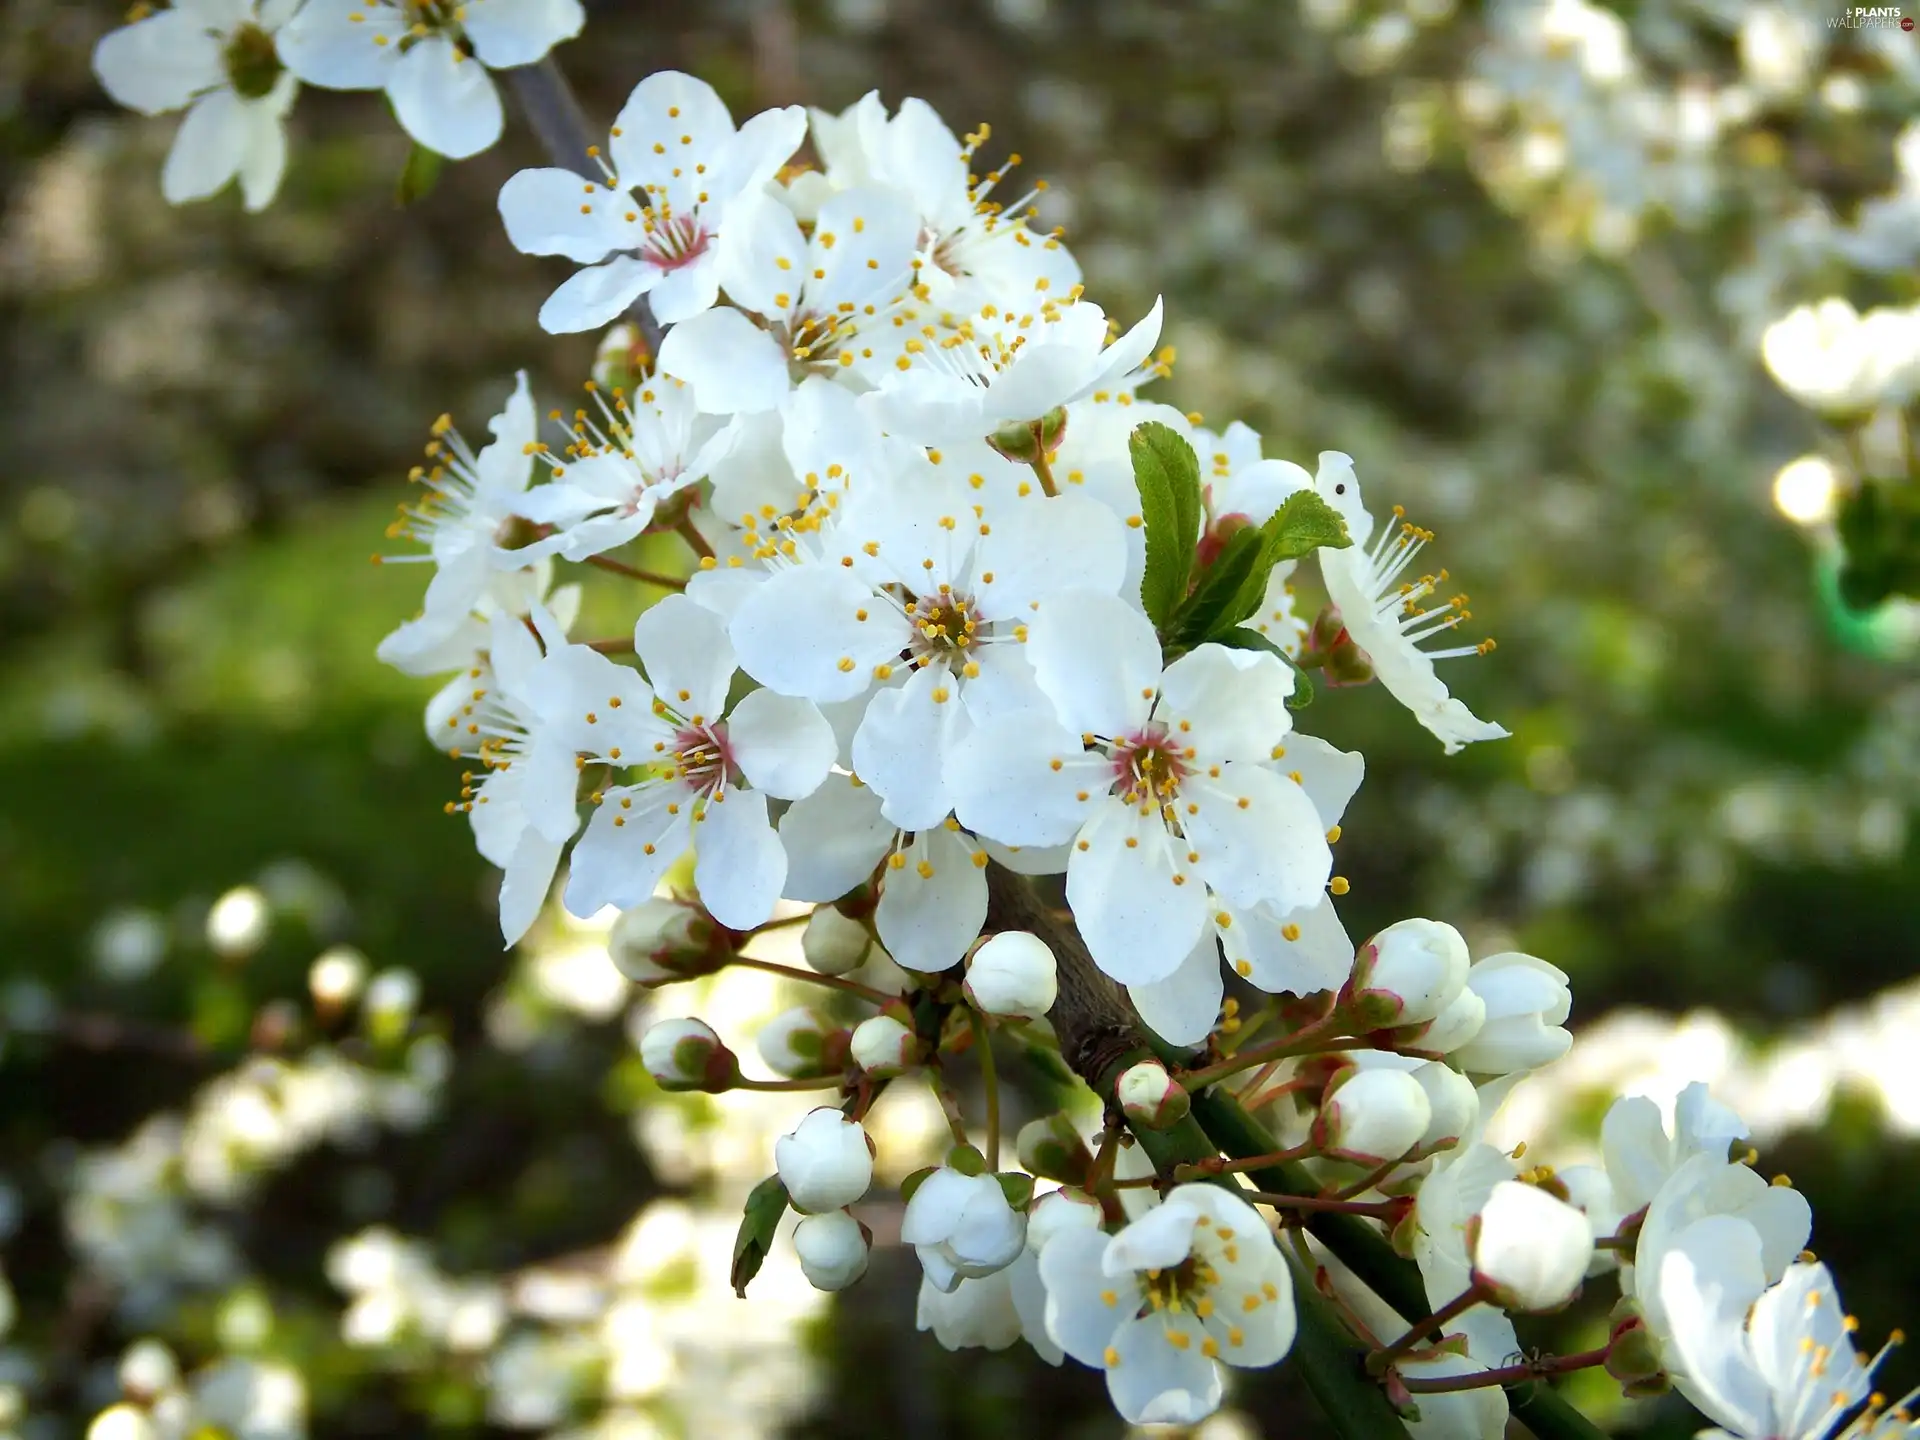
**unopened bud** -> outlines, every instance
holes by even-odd
[[[1369,1030],[1422,1023],[1441,1014],[1465,986],[1470,958],[1466,942],[1451,925],[1417,918],[1400,921],[1375,935],[1360,948],[1341,1000],[1359,1027]]]
[[[810,915],[802,935],[802,951],[807,963],[818,973],[831,976],[843,975],[857,968],[865,962],[873,942],[864,924],[848,918],[833,906],[818,906]]]
[[[1064,1188],[1039,1195],[1029,1207],[1026,1237],[1027,1248],[1037,1256],[1055,1236],[1072,1229],[1099,1229],[1103,1216],[1100,1201],[1084,1190]]]
[[[1605,1369],[1631,1396],[1646,1396],[1662,1393],[1671,1386],[1664,1372],[1660,1345],[1630,1302],[1624,1299],[1614,1313],[1618,1318],[1624,1309],[1628,1314],[1617,1319],[1611,1332]]]
[[[1425,1133],[1431,1120],[1431,1107],[1425,1091],[1414,1077],[1397,1069],[1352,1069],[1331,1088],[1315,1121],[1312,1134],[1321,1151],[1329,1157],[1374,1166],[1398,1159],[1413,1150]]]
[[[728,1089],[738,1076],[737,1059],[708,1025],[695,1018],[661,1020],[650,1026],[641,1037],[641,1057],[646,1069],[663,1090],[675,1091],[703,1090],[715,1093]]]
[[[1313,653],[1323,655],[1331,652],[1334,648],[1350,640],[1339,607],[1328,603],[1316,616],[1309,628],[1304,648]]]
[[[836,1109],[824,1106],[807,1113],[793,1131],[775,1140],[776,1169],[794,1207],[803,1213],[820,1213],[841,1209],[861,1199],[871,1182],[874,1148],[863,1128]]]
[[[1372,682],[1377,675],[1371,657],[1349,637],[1325,653],[1320,672],[1326,684],[1334,687],[1363,685]]]
[[[1128,1121],[1132,1124],[1149,1129],[1163,1129],[1178,1123],[1190,1113],[1191,1096],[1158,1061],[1137,1062],[1122,1074],[1116,1087],[1116,1093]]]
[[[1057,965],[1051,949],[1038,937],[1022,930],[997,933],[976,948],[967,959],[964,989],[969,1001],[985,1014],[1015,1018],[1039,1019],[1051,1008],[1057,995]]]
[[[847,1288],[861,1278],[868,1269],[871,1235],[867,1228],[843,1209],[805,1216],[794,1229],[793,1242],[805,1277],[817,1289],[830,1292]]]
[[[764,1062],[777,1074],[790,1079],[812,1078],[832,1073],[844,1065],[849,1040],[846,1030],[823,1011],[809,1007],[796,1007],[775,1016],[764,1025],[756,1037],[756,1046]]]
[[[620,914],[609,935],[608,950],[615,965],[627,979],[643,986],[652,987],[714,973],[732,958],[733,950],[727,933],[697,904],[656,896]]]
[[[850,1048],[853,1060],[866,1074],[878,1078],[899,1074],[920,1061],[921,1046],[914,1032],[894,1016],[883,1013],[864,1020],[852,1031]]]
[[[1536,1069],[1564,1056],[1572,1045],[1570,1033],[1563,1027],[1572,1007],[1568,976],[1547,962],[1525,954],[1508,952],[1485,958],[1472,966],[1464,981],[1485,1005],[1485,1020],[1472,1040],[1450,1053],[1452,1062],[1470,1074],[1503,1075]]]
[[[1029,1122],[1020,1129],[1016,1138],[1016,1154],[1023,1168],[1035,1175],[1073,1186],[1083,1185],[1091,1171],[1093,1155],[1071,1117],[1064,1112],[1056,1112]]]
[[[1594,1247],[1586,1216],[1541,1188],[1515,1181],[1497,1183],[1483,1209],[1467,1223],[1466,1237],[1475,1280],[1488,1290],[1494,1302],[1504,1309],[1535,1312],[1559,1309],[1573,1297],[1585,1277]]]
[[[1399,1050],[1435,1057],[1448,1055],[1475,1039],[1485,1020],[1485,1004],[1472,989],[1462,989],[1438,1016],[1423,1023],[1398,1027],[1390,1032],[1389,1041]]]
[[[987,443],[1004,458],[1019,464],[1031,464],[1036,460],[1048,457],[1058,448],[1066,432],[1067,414],[1064,407],[1056,407],[1038,419],[1008,423],[987,437]]]
[[[1420,1142],[1420,1150],[1428,1152],[1448,1149],[1474,1131],[1479,1119],[1480,1101],[1477,1089],[1465,1076],[1443,1063],[1427,1062],[1409,1072],[1426,1094],[1431,1110],[1431,1118]]]

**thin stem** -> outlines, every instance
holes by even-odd
[[[1377,1185],[1396,1169],[1406,1162],[1408,1156],[1404,1155],[1396,1159],[1387,1161],[1352,1184],[1337,1191],[1334,1198],[1346,1200],[1352,1199]]]
[[[1548,1375],[1564,1373],[1605,1364],[1611,1346],[1602,1346],[1597,1349],[1566,1356],[1548,1356],[1514,1365],[1473,1373],[1428,1379],[1411,1379],[1403,1376],[1400,1381],[1410,1393],[1447,1393],[1498,1385],[1503,1386]]]
[[[810,920],[812,912],[808,911],[802,914],[782,917],[764,922],[743,933],[748,937],[767,933],[805,923]]]
[[[1368,1372],[1377,1375],[1384,1374],[1395,1360],[1420,1346],[1430,1331],[1441,1331],[1446,1323],[1486,1300],[1485,1294],[1478,1285],[1472,1285],[1424,1319],[1413,1322],[1401,1337],[1383,1348],[1374,1351],[1367,1358]]]
[[[728,964],[758,969],[797,982],[816,984],[840,990],[882,1006],[896,998],[866,985],[838,976],[830,976],[744,955],[736,955]]]
[[[1058,492],[1049,460],[1043,450],[1029,463],[1039,481],[1044,494],[1049,497],[1056,497]]]
[[[604,555],[594,555],[586,558],[586,563],[634,580],[673,590],[685,590],[687,583],[685,578],[632,566]]]
[[[930,1066],[925,1072],[929,1085],[946,1120],[952,1137],[957,1146],[968,1146],[970,1141],[957,1098],[945,1083],[939,1070]]]
[[[1286,1208],[1324,1213],[1341,1213],[1383,1220],[1392,1220],[1400,1207],[1389,1201],[1367,1202],[1328,1197],[1300,1196],[1276,1192],[1255,1191],[1246,1193],[1245,1199],[1277,1208]]]
[[[1318,1152],[1309,1142],[1300,1146],[1264,1154],[1233,1159],[1213,1158],[1176,1167],[1174,1178],[1179,1182],[1229,1173],[1249,1172],[1300,1159]]]
[[[969,1005],[966,1016],[978,1051],[986,1100],[986,1130],[987,1136],[986,1157],[988,1169],[997,1172],[999,1163],[1001,1106],[1000,1092],[991,1044],[991,1036],[981,1015]]]
[[[587,647],[601,654],[619,654],[632,653],[635,647],[632,637],[628,635],[591,640],[586,642]]]
[[[799,1091],[842,1088],[845,1077],[837,1075],[777,1080],[756,1080],[743,1077],[736,1077],[729,1088],[759,1091]]]
[[[605,179],[591,152],[597,148],[582,109],[563,72],[550,55],[535,64],[505,71],[526,119],[554,163],[598,184]],[[643,296],[627,312],[653,355],[658,353],[663,332]]]
[[[1277,1060],[1355,1048],[1363,1042],[1345,1034],[1328,1037],[1313,1036],[1309,1033],[1326,1023],[1317,1022],[1305,1030],[1232,1055],[1212,1065],[1178,1073],[1174,1076],[1191,1092],[1213,1084],[1233,1074]]]
[[[702,559],[714,559],[714,550],[693,524],[690,517],[685,517],[675,526],[675,530],[694,552]]]

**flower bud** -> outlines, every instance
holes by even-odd
[[[1486,1019],[1472,1041],[1449,1053],[1453,1064],[1472,1074],[1501,1075],[1536,1069],[1564,1056],[1571,1047],[1571,1035],[1562,1027],[1570,1012],[1571,1000],[1567,974],[1544,961],[1515,951],[1484,958],[1470,968],[1465,982],[1485,1005]]]
[[[1431,1109],[1430,1121],[1419,1143],[1422,1152],[1448,1149],[1472,1132],[1478,1121],[1480,1110],[1479,1092],[1468,1078],[1444,1063],[1427,1061],[1409,1072],[1425,1093]]]
[[[962,1279],[978,1279],[1011,1265],[1025,1247],[1026,1217],[1013,1209],[998,1177],[991,1173],[968,1175],[950,1167],[942,1167],[926,1177],[909,1198],[901,1225],[901,1241],[914,1245],[928,1281],[941,1292],[952,1293]]]
[[[1147,1060],[1136,1063],[1123,1073],[1116,1086],[1116,1093],[1127,1119],[1132,1124],[1154,1130],[1170,1127],[1187,1116],[1191,1108],[1191,1097],[1158,1061]]]
[[[1332,687],[1365,685],[1376,677],[1376,669],[1369,654],[1349,637],[1343,639],[1325,654],[1321,667],[1322,678]]]
[[[1618,1382],[1629,1397],[1642,1398],[1663,1393],[1672,1386],[1664,1370],[1661,1346],[1635,1308],[1632,1299],[1623,1298],[1615,1308],[1605,1367],[1608,1374]]]
[[[1057,966],[1052,952],[1039,937],[1023,931],[1000,932],[978,946],[967,959],[964,989],[971,1004],[988,1015],[1033,1019],[1046,1015],[1057,995]]]
[[[1083,1189],[1062,1188],[1039,1195],[1029,1208],[1026,1231],[1026,1247],[1037,1256],[1054,1237],[1071,1229],[1098,1229],[1102,1221],[1102,1209],[1098,1200]]]
[[[756,1047],[763,1060],[775,1073],[787,1078],[811,1078],[831,1073],[844,1064],[847,1051],[847,1032],[824,1012],[810,1007],[796,1007],[776,1015],[763,1026],[756,1038]]]
[[[851,1037],[851,1052],[854,1062],[866,1073],[877,1078],[898,1074],[916,1064],[920,1057],[921,1046],[913,1031],[894,1016],[883,1013],[868,1018],[853,1029]]]
[[[1593,1238],[1585,1215],[1540,1188],[1517,1181],[1504,1181],[1495,1185],[1484,1208],[1468,1223],[1466,1237],[1475,1280],[1490,1291],[1494,1302],[1504,1309],[1536,1312],[1556,1309],[1567,1303],[1580,1287],[1593,1253]]]
[[[793,1231],[793,1241],[804,1275],[816,1289],[830,1292],[847,1288],[863,1276],[868,1267],[871,1236],[864,1226],[843,1209],[805,1216]]]
[[[1350,978],[1340,998],[1362,1028],[1371,1029],[1417,1024],[1438,1017],[1464,988],[1469,967],[1469,950],[1456,929],[1443,923],[1418,918],[1403,920],[1380,932],[1359,949]]]
[[[1093,1157],[1072,1118],[1062,1111],[1027,1122],[1016,1136],[1016,1154],[1022,1167],[1034,1175],[1072,1185],[1082,1185],[1091,1171]]]
[[[615,966],[632,982],[650,987],[713,973],[732,958],[733,950],[725,931],[699,906],[674,899],[655,897],[621,913],[609,934],[608,949]]]
[[[1315,1141],[1328,1157],[1374,1166],[1406,1156],[1426,1133],[1433,1113],[1425,1091],[1413,1076],[1397,1069],[1371,1068],[1350,1070],[1333,1084],[1312,1127]]]
[[[1424,1024],[1404,1027],[1393,1032],[1392,1042],[1404,1050],[1435,1056],[1447,1055],[1470,1042],[1480,1031],[1486,1014],[1484,1001],[1473,990],[1463,988],[1439,1015]]]
[[[776,1169],[795,1209],[807,1214],[842,1209],[860,1199],[867,1191],[872,1177],[873,1147],[863,1128],[829,1106],[810,1111],[793,1131],[775,1141]]]
[[[703,1090],[715,1093],[726,1090],[738,1076],[737,1059],[710,1027],[698,1019],[665,1019],[650,1026],[641,1037],[641,1057],[646,1069],[662,1089],[673,1091]]]
[[[846,916],[831,905],[815,907],[809,917],[802,936],[802,949],[805,960],[818,973],[831,976],[843,975],[857,968],[865,962],[872,944],[871,936],[864,925]]]
[[[1016,463],[1029,464],[1052,453],[1063,440],[1067,423],[1067,414],[1064,407],[1056,407],[1038,419],[1007,423],[986,438],[988,444],[1003,457]]]

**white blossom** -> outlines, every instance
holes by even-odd
[[[984,1013],[991,1015],[1037,1019],[1050,1010],[1057,993],[1057,973],[1054,955],[1042,939],[1025,931],[1000,932],[983,943],[968,957],[964,987],[968,999]]]
[[[1450,1062],[1471,1074],[1500,1075],[1537,1069],[1567,1054],[1573,1039],[1563,1026],[1572,1009],[1567,975],[1545,961],[1517,952],[1506,952],[1476,961],[1466,974],[1466,986],[1481,1000],[1485,1017],[1470,1041],[1447,1052]]]
[[[961,1280],[982,1278],[1008,1266],[1025,1251],[1025,1216],[1012,1208],[995,1174],[968,1175],[945,1165],[926,1177],[914,1191],[901,1222],[901,1240],[915,1247],[928,1282],[942,1292],[951,1292]]]
[[[1593,1239],[1584,1214],[1543,1189],[1511,1180],[1497,1183],[1475,1220],[1471,1251],[1476,1281],[1491,1289],[1505,1309],[1520,1311],[1542,1311],[1562,1307],[1578,1289],[1593,1253]]]
[[[795,1129],[775,1142],[776,1168],[795,1208],[805,1214],[839,1210],[861,1199],[871,1182],[873,1158],[872,1144],[863,1128],[834,1108],[824,1107],[808,1112]]]
[[[1333,1158],[1371,1166],[1404,1157],[1421,1142],[1432,1119],[1432,1107],[1424,1087],[1407,1072],[1387,1068],[1357,1068],[1349,1071],[1328,1090],[1314,1130],[1326,1154]]]
[[[870,1241],[862,1225],[843,1209],[805,1216],[796,1227],[793,1236],[794,1247],[808,1282],[822,1291],[839,1291],[858,1281],[868,1268]]]

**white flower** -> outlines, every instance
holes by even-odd
[[[470,817],[479,853],[505,871],[500,892],[500,926],[509,945],[528,930],[545,899],[564,846],[579,827],[576,799],[583,760],[610,763],[644,739],[643,721],[652,697],[638,675],[585,646],[568,644],[550,613],[537,607],[530,619],[541,635],[538,643],[518,617],[496,616],[491,625],[488,663],[449,684],[428,708],[428,727],[454,755],[479,761],[485,775],[464,774],[460,809]],[[628,903],[650,896],[651,885]]]
[[[815,144],[825,163],[826,192],[869,184],[885,185],[911,196],[920,219],[919,273],[931,304],[963,313],[996,299],[1018,302],[1038,292],[1066,295],[1080,279],[1079,268],[1057,236],[1045,236],[1028,229],[1029,207],[1044,185],[1009,203],[990,198],[1017,162],[1018,156],[986,175],[970,174],[973,151],[991,135],[986,124],[962,143],[924,100],[908,97],[890,119],[877,92],[871,92],[837,117],[815,110],[810,117]]]
[[[880,1014],[868,1018],[853,1029],[850,1044],[850,1055],[865,1073],[877,1077],[897,1074],[913,1064],[919,1053],[918,1042],[912,1030],[892,1015]]]
[[[1315,1134],[1323,1150],[1331,1157],[1371,1166],[1406,1156],[1423,1138],[1432,1119],[1432,1107],[1424,1087],[1409,1073],[1396,1069],[1377,1067],[1349,1069],[1329,1090],[1316,1122]]]
[[[1275,1364],[1291,1349],[1296,1324],[1291,1275],[1258,1212],[1217,1185],[1189,1184],[1172,1189],[1165,1201],[1112,1237],[1095,1230],[1074,1229],[1053,1237],[1039,1258],[1040,1273],[1047,1292],[1046,1328],[1057,1344],[1083,1364],[1104,1369],[1111,1399],[1128,1422],[1194,1424],[1218,1408],[1223,1390],[1222,1363],[1254,1369]]]
[[[1338,452],[1322,452],[1314,483],[1316,492],[1345,519],[1352,545],[1341,549],[1324,548],[1316,552],[1329,596],[1353,642],[1366,653],[1381,684],[1442,742],[1450,755],[1469,742],[1507,737],[1504,727],[1475,718],[1462,702],[1453,699],[1433,668],[1436,660],[1488,652],[1493,642],[1436,651],[1421,650],[1420,642],[1451,629],[1468,617],[1464,596],[1456,596],[1437,607],[1422,610],[1420,602],[1436,592],[1446,573],[1405,578],[1410,564],[1433,536],[1403,521],[1397,506],[1391,523],[1370,547],[1375,522],[1363,504],[1350,457]]]
[[[821,904],[809,915],[802,937],[803,957],[817,973],[832,976],[848,974],[864,963],[872,948],[872,938],[865,925],[848,917],[828,904]],[[840,777],[830,776],[815,796],[834,785]],[[790,856],[789,884],[794,879]]]
[[[649,529],[661,504],[701,482],[730,453],[740,438],[738,426],[698,412],[685,385],[666,377],[650,377],[633,395],[617,393],[611,404],[597,385],[589,387],[599,412],[598,419],[579,408],[565,427],[568,438],[563,460],[541,455],[552,468],[552,483],[529,492],[520,503],[520,513],[532,520],[556,526],[558,533],[525,546],[526,558],[555,554],[576,562],[633,541]]]
[[[922,445],[947,445],[986,438],[1004,426],[1036,421],[1057,408],[1127,381],[1151,352],[1159,336],[1162,312],[1160,300],[1131,330],[1109,344],[1108,319],[1098,306],[1077,298],[1077,286],[1063,304],[1044,297],[1034,313],[1017,314],[990,304],[957,327],[911,341],[897,358],[895,374],[883,376],[878,390],[862,402],[889,434]]]
[[[1280,914],[1318,903],[1331,871],[1331,855],[1314,805],[1302,786],[1266,767],[1280,751],[1292,723],[1285,706],[1293,675],[1277,657],[1204,644],[1161,671],[1159,643],[1147,618],[1116,597],[1090,594],[1050,603],[1033,622],[1026,652],[1040,686],[1056,705],[1058,726],[1023,716],[983,724],[955,751],[952,780],[957,818],[980,833],[1010,845],[1071,844],[1066,893],[1096,964],[1124,985],[1163,980],[1180,968],[1211,925],[1232,928],[1232,907],[1269,905]]]
[[[873,1149],[864,1129],[834,1108],[822,1107],[809,1112],[793,1131],[775,1140],[776,1168],[795,1209],[807,1214],[843,1209],[863,1197],[872,1180]]]
[[[793,1243],[803,1271],[810,1284],[821,1291],[835,1291],[847,1288],[863,1276],[868,1268],[871,1241],[863,1226],[843,1209],[805,1216],[794,1229]]]
[[[636,737],[606,759],[620,767],[650,766],[639,780],[596,791],[594,815],[574,854],[565,903],[575,915],[591,915],[604,904],[631,905],[651,894],[664,872],[692,843],[696,851],[695,883],[710,914],[732,929],[748,929],[767,920],[787,878],[787,858],[768,816],[768,797],[797,798],[813,791],[828,774],[837,749],[828,723],[809,702],[757,690],[725,709],[736,662],[721,619],[683,595],[670,595],[644,612],[635,625],[634,646],[653,684],[629,725]],[[588,699],[596,718],[608,717],[606,696]]]
[[[311,85],[338,90],[385,90],[401,125],[419,145],[458,160],[489,148],[502,133],[504,111],[489,69],[528,65],[542,59],[552,46],[578,34],[585,20],[580,0],[465,0],[461,5],[420,5],[408,0],[308,0],[279,37],[281,58],[295,75]]]
[[[287,155],[284,124],[297,92],[297,80],[283,66],[274,41],[299,0],[179,0],[173,7],[105,35],[94,50],[93,68],[103,87],[118,102],[149,116],[188,108],[162,172],[162,193],[172,205],[211,196],[238,176],[246,209],[257,212],[272,202],[283,176]]]
[[[1515,1166],[1508,1156],[1469,1133],[1459,1148],[1440,1154],[1416,1192],[1412,1248],[1429,1303],[1437,1308],[1455,1299],[1475,1282],[1467,1235],[1468,1222],[1483,1209],[1497,1186],[1515,1177]],[[1472,1356],[1495,1366],[1519,1347],[1512,1323],[1500,1309],[1480,1303],[1448,1323],[1447,1330],[1466,1334]]]
[[[772,574],[744,599],[729,629],[747,673],[773,689],[822,703],[856,699],[877,685],[850,743],[852,769],[882,798],[882,814],[903,830],[926,830],[942,823],[954,807],[950,758],[976,726],[996,717],[1050,710],[1022,645],[1031,624],[1087,591],[1114,592],[1123,574],[1125,547],[1120,522],[1096,502],[1073,494],[982,505],[962,478],[945,467],[920,461],[879,488],[855,487],[813,553]]]
[[[1484,1020],[1471,1041],[1447,1052],[1450,1062],[1469,1073],[1499,1075],[1537,1069],[1564,1056],[1571,1047],[1571,1034],[1562,1027],[1572,1009],[1567,975],[1545,961],[1517,952],[1505,952],[1476,961],[1467,973],[1466,984],[1484,1005]]]
[[[534,558],[505,547],[501,542],[515,538],[513,520],[522,512],[533,467],[531,449],[537,437],[537,422],[524,371],[504,407],[488,424],[493,440],[476,454],[445,414],[435,423],[424,466],[416,466],[409,476],[428,491],[417,505],[401,507],[401,517],[388,528],[389,537],[414,539],[427,545],[426,555],[380,557],[387,564],[429,562],[436,567],[422,604],[422,613],[384,638],[377,653],[380,660],[411,673],[432,673],[446,650],[461,634],[499,576],[528,567]]]
[[[901,1225],[901,1240],[915,1247],[927,1279],[936,1289],[950,1293],[961,1280],[985,1277],[1009,1265],[1024,1252],[1026,1216],[1012,1209],[997,1177],[990,1173],[970,1176],[944,1165],[925,1178],[908,1201]]]
[[[1834,1281],[1823,1264],[1793,1263],[1776,1285],[1765,1286],[1759,1237],[1751,1226],[1724,1216],[1693,1227],[1663,1262],[1658,1284],[1672,1325],[1670,1352],[1677,1363],[1676,1383],[1684,1395],[1721,1427],[1700,1432],[1705,1440],[1823,1440],[1845,1413],[1867,1401],[1880,1357],[1865,1358],[1853,1348],[1853,1323],[1840,1306]]]
[[[1367,1021],[1377,1027],[1413,1025],[1432,1020],[1450,1007],[1467,984],[1471,956],[1464,938],[1449,924],[1414,917],[1391,925],[1359,947],[1345,995],[1348,1003],[1362,1008]]]
[[[1045,1327],[1046,1296],[1034,1254],[1025,1252],[1007,1266],[985,1277],[959,1280],[951,1291],[943,1291],[923,1276],[917,1303],[916,1327],[923,1331],[931,1329],[939,1343],[948,1350],[975,1347],[1002,1350],[1024,1337],[1046,1363],[1058,1366],[1064,1357],[1060,1348],[1050,1340]]]
[[[1038,1019],[1051,1009],[1057,993],[1057,966],[1051,949],[1038,937],[1022,930],[996,933],[968,957],[964,987],[968,999],[986,1015]]]
[[[671,327],[659,352],[659,370],[688,381],[700,409],[719,415],[777,410],[795,382],[795,371],[825,375],[872,369],[871,335],[891,328],[891,314],[912,283],[917,222],[909,200],[891,190],[865,188],[839,193],[823,205],[810,235],[802,232],[791,211],[764,193],[747,193],[729,206],[718,244],[717,277],[731,303],[692,316]]]
[[[1629,1215],[1647,1206],[1673,1173],[1696,1155],[1707,1155],[1717,1161],[1726,1161],[1731,1143],[1748,1136],[1748,1127],[1733,1110],[1713,1099],[1705,1083],[1693,1082],[1684,1088],[1675,1100],[1673,1129],[1670,1136],[1655,1102],[1643,1096],[1624,1096],[1614,1102],[1602,1121],[1602,1145],[1605,1169],[1621,1212]]]
[[[1801,306],[1768,327],[1762,339],[1762,354],[1768,368],[1783,390],[1805,405],[1837,417],[1858,416],[1881,405],[1905,403],[1920,380],[1920,312],[1877,308],[1862,318],[1847,301],[1833,297],[1813,306]]]
[[[603,184],[588,183],[568,169],[524,169],[509,180],[499,195],[499,211],[513,245],[527,254],[564,256],[587,267],[556,290],[541,309],[540,324],[552,334],[586,330],[608,324],[644,295],[657,320],[672,325],[711,308],[719,291],[718,243],[741,198],[757,194],[792,155],[805,133],[805,114],[798,106],[762,112],[737,130],[725,105],[705,82],[675,70],[648,75],[635,88],[613,124]]]
[[[1040,1255],[1054,1238],[1071,1230],[1099,1230],[1102,1214],[1099,1200],[1084,1190],[1060,1188],[1043,1192],[1036,1196],[1029,1206],[1026,1233],[1027,1248],[1035,1256]]]
[[[1476,1281],[1491,1287],[1503,1309],[1541,1312],[1563,1306],[1579,1288],[1593,1254],[1593,1240],[1585,1214],[1538,1187],[1509,1180],[1496,1184],[1476,1220],[1470,1246]]]

